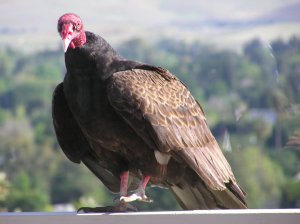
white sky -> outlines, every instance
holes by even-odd
[[[74,12],[81,16],[84,22],[86,30],[91,30],[101,35],[108,36],[112,39],[122,39],[121,36],[127,36],[144,35],[144,37],[150,35],[159,36],[168,33],[173,37],[182,36],[186,37],[186,30],[177,25],[192,22],[202,22],[203,27],[198,27],[196,33],[192,30],[188,30],[188,36],[203,36],[204,32],[215,34],[215,30],[205,27],[206,22],[217,20],[220,21],[247,21],[264,15],[278,8],[294,3],[300,4],[300,0],[192,0],[50,0],[46,1],[36,0],[28,0],[24,1],[16,0],[0,0],[0,31],[6,30],[17,31],[15,38],[27,41],[31,38],[48,39],[50,42],[57,39],[56,24],[58,19],[63,13],[70,12]],[[0,44],[9,41],[8,36],[4,36],[0,34]],[[225,32],[232,32],[231,29]]]

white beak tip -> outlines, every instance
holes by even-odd
[[[66,52],[68,48],[71,41],[72,40],[67,38],[62,40],[64,52]]]

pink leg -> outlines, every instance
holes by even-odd
[[[120,185],[120,196],[127,196],[128,181],[129,175],[129,171],[126,171],[124,172],[120,175],[121,182]]]
[[[133,206],[129,204],[128,203],[126,200],[122,200],[122,198],[129,198],[125,196],[127,196],[128,182],[129,175],[129,171],[124,171],[126,172],[121,173],[120,177],[121,181],[120,186],[120,199],[119,197],[120,202],[115,206],[98,207],[94,208],[87,207],[83,207],[78,210],[78,212],[82,212],[86,213],[93,212],[114,212],[137,211],[137,209]]]
[[[146,175],[147,176],[144,176],[138,188],[132,195],[128,196],[121,196],[120,199],[121,201],[128,202],[137,201],[135,200],[147,202],[152,202],[152,200],[147,197],[145,193],[145,189],[150,179],[150,176]]]
[[[144,176],[142,181],[140,183],[139,190],[143,191],[144,193],[145,191],[145,189],[150,179],[150,177],[151,176],[148,175]]]

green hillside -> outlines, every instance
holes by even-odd
[[[300,38],[291,38],[287,41],[277,40],[268,45],[257,40],[247,42],[240,54],[230,50],[223,50],[198,42],[185,42],[165,39],[152,43],[139,39],[132,39],[119,45],[118,49],[125,57],[165,67],[187,84],[204,109],[210,126],[223,149],[240,183],[247,193],[250,208],[300,207],[300,181],[299,177],[300,141]],[[63,154],[54,136],[51,118],[51,99],[53,90],[58,83],[62,81],[65,69],[62,50],[47,50],[29,54],[13,48],[0,48],[0,207],[2,211],[52,211],[53,205],[72,203],[76,208],[80,206],[112,204],[113,196],[103,186],[85,167],[71,163]],[[136,204],[141,210],[169,210],[180,209],[165,189],[148,189],[148,193],[156,202],[149,205]]]

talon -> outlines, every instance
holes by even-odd
[[[115,206],[96,207],[82,207],[77,210],[77,213],[106,213],[123,212],[137,212],[138,210],[137,208],[130,204],[123,202],[121,202]]]
[[[153,200],[145,195],[143,196],[141,201],[148,203],[153,203]]]
[[[137,212],[138,210],[137,208],[130,204],[122,202],[120,202],[119,205],[115,206],[114,209],[115,209],[114,212],[127,212],[125,211],[132,212]]]
[[[113,212],[114,210],[114,206],[107,206],[103,207],[82,207],[77,210],[77,213],[98,213]]]

